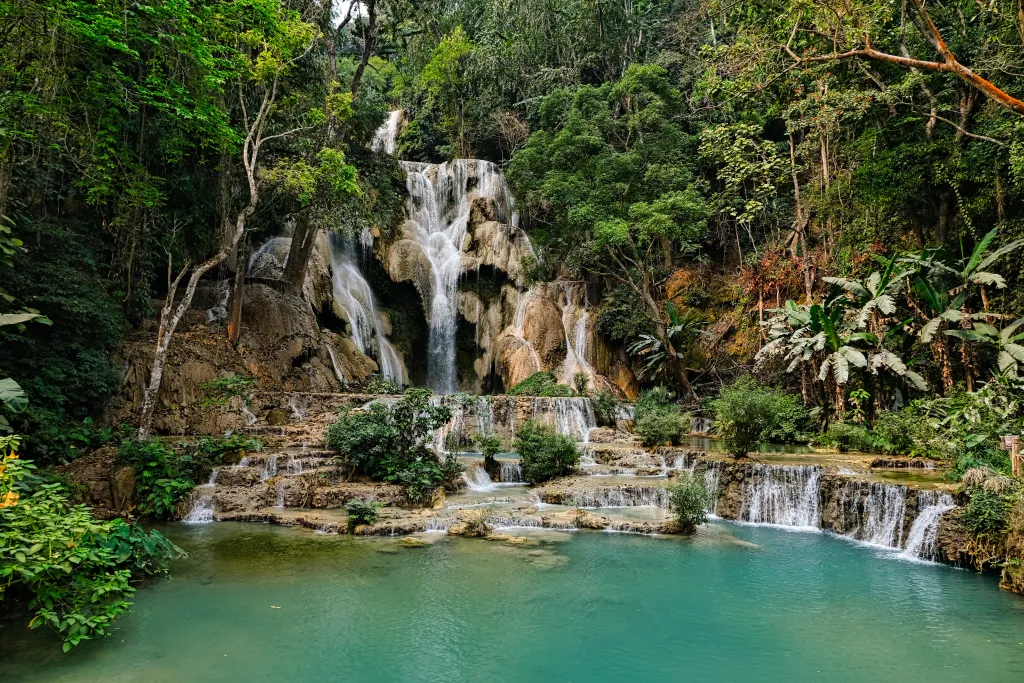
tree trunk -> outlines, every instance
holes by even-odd
[[[309,217],[304,211],[295,215],[295,226],[289,251],[283,274],[283,278],[292,292],[297,294],[301,293],[307,272],[309,259],[311,255],[316,236],[316,231],[311,229]]]
[[[968,392],[974,392],[975,366],[975,357],[974,350],[969,341],[965,339],[961,344],[961,359],[964,367],[966,387]],[[960,323],[960,329],[969,330],[973,327],[969,313],[966,308],[962,309],[963,317]]]
[[[231,343],[236,343],[239,337],[242,319],[242,311],[244,300],[244,294],[247,258],[244,239],[237,247],[237,263],[235,271],[231,297],[229,305],[227,326],[228,330],[228,338]]]
[[[146,438],[150,433],[167,353],[173,333],[190,306],[199,280],[209,271],[223,262],[236,248],[245,230],[247,220],[254,213],[258,197],[255,187],[255,178],[250,176],[250,202],[238,215],[235,222],[235,230],[230,243],[223,246],[215,255],[192,270],[182,301],[175,308],[174,301],[178,286],[188,269],[184,268],[170,285],[167,298],[162,309],[155,353],[149,382],[144,392],[138,434],[138,438]]]
[[[943,394],[947,396],[954,386],[954,379],[947,341],[944,337],[939,337],[932,345],[933,352],[940,368],[943,387]]]

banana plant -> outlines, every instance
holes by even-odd
[[[991,285],[1001,290],[1007,286],[1005,279],[1002,275],[989,270],[998,260],[1024,245],[1024,239],[1014,240],[990,253],[986,253],[998,234],[998,228],[994,228],[977,243],[969,256],[955,261],[950,258],[943,248],[925,249],[918,255],[911,255],[899,260],[929,273],[932,279],[941,278],[952,279],[955,283],[952,291],[958,294],[971,284],[982,286]]]
[[[1008,325],[1001,330],[986,322],[973,322],[973,329],[961,329],[947,330],[944,334],[968,341],[978,342],[994,346],[998,353],[997,359],[998,371],[1002,375],[1016,377],[1024,360],[1024,331],[1017,333],[1018,329],[1024,324],[1024,316]]]
[[[834,277],[824,277],[823,281],[835,285],[855,296],[860,307],[856,320],[856,326],[860,329],[866,329],[871,320],[873,312],[877,311],[883,315],[893,315],[896,311],[896,301],[894,297],[902,287],[905,278],[915,272],[915,269],[896,269],[900,259],[894,254],[890,259],[881,261],[885,264],[881,271],[874,271],[864,282],[858,279]]]

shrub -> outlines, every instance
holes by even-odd
[[[124,441],[119,448],[118,457],[121,462],[133,466],[136,472],[136,489],[139,499],[139,513],[161,520],[173,519],[176,514],[178,502],[197,485],[206,481],[215,466],[237,462],[245,452],[262,450],[262,444],[258,439],[237,434],[226,437],[203,438],[193,444],[185,443],[178,444],[180,453],[165,442],[152,438],[144,440],[133,439]]]
[[[520,456],[524,477],[528,482],[535,484],[572,473],[579,462],[580,454],[576,442],[569,436],[558,434],[550,426],[532,421],[527,421],[517,430],[514,448]]]
[[[162,520],[173,519],[176,513],[178,501],[194,488],[195,483],[178,468],[173,448],[158,439],[151,438],[143,440],[134,439],[123,442],[118,453],[119,460],[134,467],[136,474],[136,492],[139,500],[138,509],[141,514]]]
[[[183,557],[184,553],[156,531],[147,532],[122,520],[107,522],[96,520],[86,506],[71,504],[60,484],[46,483],[34,474],[32,462],[19,460],[14,450],[18,443],[17,437],[0,438],[0,581],[5,589],[0,592],[0,600],[9,606],[25,602],[34,615],[28,627],[49,626],[62,635],[64,652],[84,640],[106,635],[113,621],[130,610],[130,598],[134,591],[129,582],[134,577],[166,573],[170,559]]]
[[[234,397],[240,397],[248,403],[248,392],[254,380],[248,377],[241,377],[233,374],[228,376],[200,384],[199,387],[206,395],[200,403],[201,406],[224,405]]]
[[[706,523],[707,519],[706,511],[711,505],[711,495],[702,482],[690,474],[683,472],[678,477],[674,483],[668,486],[670,510],[679,524],[681,532],[687,534],[694,533],[698,525]]]
[[[370,376],[365,382],[364,389],[367,393],[380,394],[397,394],[401,393],[401,388],[396,382],[384,375],[376,373]]]
[[[619,410],[620,402],[613,392],[609,390],[603,390],[590,397],[590,402],[595,414],[595,418],[599,426],[615,426],[617,419]]]
[[[354,498],[347,501],[345,506],[348,516],[347,527],[350,534],[357,525],[371,525],[375,523],[377,519],[377,511],[383,505],[375,501],[365,501],[358,498]]]
[[[1005,530],[1008,513],[1012,505],[1011,498],[1007,495],[981,488],[974,488],[969,491],[969,501],[961,513],[961,520],[966,528],[975,534],[997,534]]]
[[[708,403],[715,419],[715,429],[733,455],[743,457],[760,443],[773,437],[799,433],[805,419],[795,403],[798,399],[783,392],[761,385],[752,378],[745,376],[737,379],[730,385],[723,387],[718,398]]]
[[[565,385],[560,385],[552,372],[537,372],[516,385],[509,391],[509,395],[553,397],[570,396],[574,395],[573,389]]]
[[[573,375],[573,384],[576,394],[580,396],[585,396],[588,394],[590,378],[588,374],[584,372],[578,372]]]
[[[402,399],[392,404],[373,403],[368,410],[342,414],[328,429],[325,436],[326,443],[339,457],[372,479],[402,485],[412,502],[423,503],[430,499],[434,491],[444,483],[454,470],[454,463],[447,463],[444,470],[436,455],[427,445],[431,433],[451,419],[451,410],[444,406],[432,406],[429,401],[430,391],[423,389],[408,389]]]
[[[864,425],[846,422],[832,422],[826,432],[815,437],[814,442],[817,445],[837,450],[841,452],[855,451],[866,452],[871,452],[876,449],[877,441],[868,428]]]
[[[448,453],[439,465],[443,485],[447,491],[455,491],[458,487],[457,483],[465,469],[465,468],[454,453]]]
[[[496,466],[496,456],[503,451],[504,447],[503,439],[498,434],[486,434],[481,432],[476,435],[476,442],[479,446],[483,455],[485,471]]]
[[[672,401],[671,394],[663,387],[655,387],[643,393],[636,403],[635,409],[634,432],[641,438],[644,445],[651,446],[667,444],[675,445],[683,442],[690,432],[690,416],[680,412],[679,406]]]

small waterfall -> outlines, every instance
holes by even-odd
[[[408,192],[406,234],[418,244],[430,265],[433,280],[429,307],[428,376],[432,388],[439,393],[455,393],[457,382],[455,363],[455,337],[457,322],[457,285],[462,269],[463,246],[473,200],[479,197],[494,199],[498,222],[515,224],[510,191],[498,167],[487,160],[459,159],[438,165],[415,162],[401,162],[407,172],[407,186]]]
[[[500,461],[499,480],[502,483],[525,483],[522,466],[520,462],[514,461]]]
[[[918,514],[908,534],[905,549],[900,553],[900,557],[907,559],[915,559],[934,560],[937,556],[937,546],[939,525],[944,514],[955,507],[955,503],[951,494],[935,491],[919,491],[917,495],[918,505]]]
[[[375,152],[380,152],[388,155],[392,155],[396,152],[397,139],[402,117],[402,110],[398,109],[389,112],[388,117],[382,125],[376,130],[371,142],[371,150]]]
[[[404,382],[402,363],[399,355],[385,335],[383,323],[377,310],[375,298],[369,284],[361,273],[350,247],[341,236],[331,233],[330,238],[330,255],[333,283],[333,295],[335,304],[340,310],[349,324],[353,342],[362,353],[375,355],[382,374],[401,386]],[[341,382],[341,376],[332,350],[331,355],[336,374]]]
[[[494,434],[494,411],[492,402],[484,397],[480,397],[476,402],[476,407],[475,411],[477,422],[477,433],[489,434]]]
[[[283,273],[291,243],[291,237],[278,236],[270,239],[262,245],[250,256],[247,266],[247,274],[251,276],[278,277]]]
[[[291,409],[291,415],[293,420],[298,421],[304,420],[306,416],[304,407],[300,407],[298,396],[293,394],[289,400],[289,406]]]
[[[906,486],[901,486],[870,482],[867,494],[863,501],[861,521],[854,533],[856,539],[872,545],[894,548],[898,548],[902,546],[907,490]]]
[[[282,510],[285,506],[285,490],[283,481],[278,481],[276,487],[276,499],[274,507]]]
[[[538,372],[542,370],[542,366],[540,358],[530,341],[526,339],[524,330],[525,326],[525,320],[527,308],[531,299],[534,295],[533,290],[531,289],[520,293],[515,308],[511,330],[513,337],[517,339],[523,347],[528,350],[534,367],[533,372]]]
[[[586,286],[581,283],[562,282],[561,287],[565,300],[562,309],[562,323],[566,346],[566,357],[558,373],[559,381],[569,386],[574,386],[576,373],[586,374],[592,383],[597,374],[588,359],[590,335],[589,328],[589,314],[585,306]]]
[[[564,504],[585,508],[620,507],[653,507],[668,508],[668,492],[664,487],[656,486],[634,485],[630,484],[622,486],[601,486],[589,488],[570,489],[567,493],[567,500],[563,500]]]
[[[590,431],[596,427],[596,419],[589,399],[563,397],[565,398],[537,399],[539,401],[553,401],[555,428],[558,433],[570,436],[582,443],[588,443]]]
[[[333,371],[338,382],[343,387],[347,384],[338,364],[337,359],[331,344],[325,344],[331,361]]]
[[[713,421],[709,418],[704,417],[692,416],[691,419],[691,434],[701,435],[704,434],[710,434],[712,430]]]
[[[241,412],[245,417],[246,421],[246,425],[250,427],[254,425],[258,420],[255,414],[253,414],[247,405],[243,402],[241,408]]]
[[[494,483],[481,465],[475,464],[466,469],[463,473],[462,476],[469,489],[474,491],[483,492],[494,490],[496,488]]]
[[[820,478],[824,470],[819,466],[778,466],[754,464],[752,468],[752,480],[747,484],[744,499],[744,507],[740,519],[753,523],[809,528],[819,528],[819,492]]]
[[[711,503],[707,512],[710,514],[716,514],[718,505],[719,489],[720,478],[722,470],[721,462],[715,461],[708,462],[704,471],[704,481],[705,487],[710,496]]]
[[[263,464],[263,469],[260,476],[260,481],[265,481],[273,477],[277,476],[278,472],[277,459],[277,455],[272,454],[266,457]]]
[[[214,521],[214,501],[213,497],[218,473],[214,468],[207,484],[196,487],[192,493],[193,505],[187,515],[182,519],[183,523],[192,525],[210,523]]]
[[[221,322],[226,321],[228,313],[227,309],[229,302],[231,291],[231,280],[223,280],[216,283],[217,304],[205,311],[208,323]]]

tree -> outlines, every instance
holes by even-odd
[[[704,237],[709,212],[692,169],[693,141],[684,131],[678,113],[682,108],[682,95],[668,83],[666,71],[655,65],[632,65],[616,83],[554,91],[543,100],[540,110],[541,127],[512,159],[508,174],[524,203],[535,241],[555,260],[564,262],[573,270],[603,277],[629,292],[651,327],[658,351],[648,343],[649,355],[657,355],[682,389],[690,392],[685,364],[669,332],[677,323],[666,319],[664,283],[677,257],[694,255]]]
[[[264,146],[275,140],[289,137],[322,124],[326,117],[325,106],[304,111],[289,111],[295,100],[285,97],[288,77],[296,66],[312,49],[316,35],[315,26],[297,13],[268,0],[269,7],[227,6],[234,12],[223,18],[226,31],[233,21],[244,27],[234,59],[235,69],[229,86],[237,97],[240,113],[241,158],[249,198],[234,220],[234,230],[228,242],[215,254],[191,269],[188,263],[172,278],[172,262],[168,259],[168,294],[161,312],[153,363],[148,384],[144,392],[139,427],[139,438],[145,438],[150,431],[168,349],[177,326],[191,304],[195,290],[202,276],[224,261],[237,247],[245,233],[247,221],[254,213],[259,202]],[[177,288],[187,273],[189,280],[180,302],[175,306]],[[236,328],[228,332],[237,338],[238,313],[232,316]],[[241,307],[241,301],[237,298],[232,307]]]
[[[964,65],[953,53],[922,0],[907,0],[911,6],[911,20],[920,35],[939,57],[939,61],[914,58],[907,51],[901,34],[900,45],[903,54],[892,54],[876,48],[874,40],[887,38],[885,26],[878,18],[881,13],[875,13],[870,3],[853,9],[850,5],[823,3],[812,6],[808,20],[802,13],[796,15],[785,50],[798,65],[849,59],[864,58],[881,61],[909,69],[952,74],[971,86],[999,105],[1018,115],[1024,116],[1024,102]],[[1012,21],[1013,13],[992,12],[988,7],[982,6],[980,13],[977,8],[967,8],[983,16],[983,20]],[[809,46],[804,54],[796,54],[792,45],[799,34],[805,34],[818,41]],[[832,51],[825,54],[815,54],[814,47],[825,40],[831,43]],[[966,23],[962,9],[956,8],[961,22]]]

